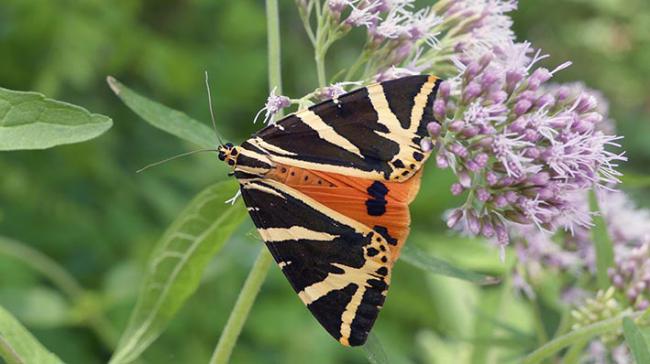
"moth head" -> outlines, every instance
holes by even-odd
[[[222,161],[226,162],[229,166],[234,167],[236,166],[239,153],[238,147],[235,146],[231,143],[226,143],[218,147],[218,158]]]

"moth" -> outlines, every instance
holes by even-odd
[[[440,80],[430,75],[416,75],[370,85],[299,111],[263,128],[239,146],[227,143],[218,147],[219,158],[231,166],[233,174],[240,184],[241,196],[260,235],[284,274],[299,297],[324,328],[344,346],[359,346],[365,342],[384,302],[390,282],[391,270],[409,233],[410,216],[408,207],[419,191],[423,164],[431,154],[421,146],[421,141],[428,136],[426,125],[434,121],[433,107]]]

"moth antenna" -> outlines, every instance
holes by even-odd
[[[218,150],[216,149],[199,149],[201,150],[196,150],[179,154],[165,159],[157,162],[152,163],[136,171],[136,173],[140,173],[148,169],[165,163],[179,158],[191,155],[202,152],[218,152]]]
[[[209,107],[211,118],[213,128],[215,132],[215,134],[220,144],[223,145],[224,143],[219,134],[217,130],[216,125],[213,108],[212,101],[211,92],[209,84],[209,79],[207,70],[203,72],[205,72],[205,82],[207,91]]]

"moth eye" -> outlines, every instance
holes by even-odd
[[[229,149],[233,148],[233,144],[231,143],[227,143],[226,142],[225,147]]]
[[[221,161],[224,161],[225,160],[225,156],[224,152],[219,152],[218,157]]]

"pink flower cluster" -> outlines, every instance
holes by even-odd
[[[472,234],[497,239],[502,246],[509,242],[508,224],[533,225],[544,231],[556,231],[561,225],[571,231],[577,226],[589,226],[591,222],[590,212],[579,209],[574,200],[574,194],[597,186],[608,187],[618,182],[617,162],[625,159],[624,155],[611,152],[608,148],[618,146],[616,136],[604,133],[597,127],[604,119],[593,96],[587,93],[574,94],[563,88],[547,89],[543,86],[558,71],[570,65],[564,64],[552,71],[544,68],[536,68],[535,64],[544,57],[527,43],[510,43],[490,49],[475,49],[462,55],[457,61],[459,76],[442,84],[433,109],[437,121],[428,126],[435,150],[437,167],[452,168],[459,181],[450,187],[453,195],[468,194],[463,206],[450,212],[447,221],[448,225]]]

